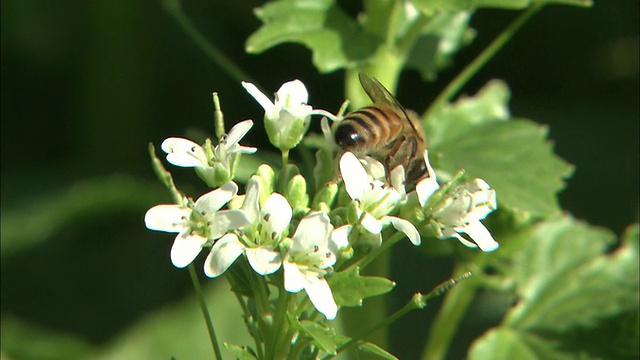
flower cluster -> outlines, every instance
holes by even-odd
[[[242,257],[255,272],[272,284],[280,284],[286,292],[297,293],[304,289],[314,307],[328,319],[334,319],[340,304],[336,304],[328,279],[340,264],[356,262],[367,254],[354,254],[354,245],[365,239],[375,239],[372,246],[377,247],[384,241],[385,228],[402,233],[414,245],[420,245],[422,241],[417,225],[399,215],[401,208],[411,207],[428,218],[437,238],[456,238],[466,245],[492,252],[498,246],[480,220],[496,208],[496,193],[481,178],[455,187],[447,186],[440,187],[426,151],[424,157],[427,173],[414,187],[412,192],[406,194],[404,168],[387,169],[378,161],[370,157],[359,158],[351,152],[340,153],[331,134],[340,116],[307,105],[308,91],[298,79],[281,85],[273,102],[251,83],[242,84],[265,110],[265,126],[270,142],[285,154],[300,143],[307,131],[312,115],[323,115],[322,124],[325,139],[324,158],[336,162],[342,182],[330,181],[319,185],[314,197],[309,195],[304,177],[294,165],[288,164],[277,174],[267,165],[261,166],[257,173],[247,180],[245,195],[239,195],[235,177],[240,155],[256,153],[256,149],[238,144],[254,124],[251,119],[239,122],[214,145],[207,139],[203,146],[185,138],[170,137],[160,145],[169,163],[182,167],[194,167],[197,173],[213,190],[203,195],[194,202],[180,193],[181,203],[158,205],[148,210],[145,216],[145,224],[149,229],[177,233],[171,252],[171,261],[177,267],[182,268],[192,263],[203,249],[211,248],[204,262],[204,273],[211,278],[221,276]],[[334,121],[334,127],[329,126],[327,118]]]

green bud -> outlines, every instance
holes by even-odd
[[[313,200],[312,207],[315,210],[321,210],[319,207],[321,203],[323,203],[328,206],[332,206],[338,192],[338,185],[335,183],[327,183],[317,192]]]
[[[355,224],[357,223],[359,219],[358,212],[358,204],[356,201],[352,201],[348,208],[347,215],[347,222],[350,224]]]
[[[266,201],[270,195],[270,194],[274,192],[275,174],[273,170],[270,166],[266,164],[261,164],[258,168],[254,176],[260,183],[260,205],[262,206]]]
[[[306,181],[303,176],[298,174],[293,177],[288,183],[285,190],[284,195],[289,202],[293,209],[300,208],[306,209],[308,205],[309,201],[309,197],[307,193],[307,186]]]
[[[280,193],[285,194],[289,185],[289,183],[292,179],[294,177],[300,174],[300,172],[297,166],[292,164],[287,164],[280,172],[279,174],[277,190]]]

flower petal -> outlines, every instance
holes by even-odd
[[[364,213],[364,216],[362,217],[361,224],[366,230],[373,234],[378,234],[381,232],[383,223],[368,213]]]
[[[477,245],[482,251],[489,252],[496,250],[500,245],[495,241],[490,233],[486,228],[479,220],[475,220],[470,222],[469,224],[463,227],[456,227],[455,230],[459,232],[463,232],[470,236]]]
[[[170,232],[179,232],[186,228],[185,222],[187,221],[191,213],[191,209],[177,205],[157,205],[147,211],[145,215],[145,224],[148,229],[152,230]]]
[[[295,263],[288,261],[284,261],[282,265],[284,270],[284,286],[285,290],[289,292],[296,293],[303,289],[306,285],[306,281],[304,275]]]
[[[200,212],[204,212],[203,215],[212,214],[219,210],[237,194],[238,186],[233,182],[228,182],[219,188],[205,194],[198,199],[195,204],[195,209]]]
[[[357,200],[362,200],[363,196],[371,187],[371,185],[367,174],[364,168],[356,156],[350,152],[346,152],[340,159],[340,169],[345,185],[346,190],[352,199]]]
[[[254,84],[247,82],[242,82],[242,85],[249,94],[262,106],[266,113],[270,113],[274,110],[274,105],[268,97],[257,88]]]
[[[404,233],[411,242],[413,244],[417,246],[421,244],[421,240],[419,232],[413,224],[407,220],[392,216],[387,216],[383,219],[389,221],[393,225],[395,229]]]
[[[281,234],[288,226],[291,220],[292,214],[292,208],[284,197],[278,193],[272,193],[265,203],[261,211],[261,215],[265,221],[266,228],[265,230],[269,233],[274,233]]]
[[[403,165],[398,165],[392,170],[390,174],[390,179],[391,185],[403,198],[406,194],[405,185],[405,171]]]
[[[243,252],[245,249],[244,245],[238,239],[237,235],[231,233],[226,235],[216,241],[205,261],[204,268],[205,274],[209,277],[217,277],[224,273]]]
[[[276,106],[280,105],[281,107],[286,108],[292,108],[299,105],[306,104],[308,100],[308,92],[304,84],[300,80],[296,79],[285,83],[280,87],[276,93]]]
[[[301,220],[292,238],[291,251],[303,251],[312,252],[314,248],[323,247],[326,245],[328,238],[332,231],[333,227],[327,214],[323,212],[316,212],[307,216]]]
[[[265,247],[259,247],[255,248],[246,248],[246,252],[247,258],[251,266],[258,274],[262,275],[266,275],[271,274],[277,271],[280,267],[282,263],[281,258],[279,253],[271,248]]]
[[[331,251],[337,254],[339,250],[349,245],[348,239],[352,226],[350,225],[344,225],[340,227],[333,230],[330,237],[329,248]]]
[[[416,186],[416,192],[420,203],[423,208],[427,201],[432,194],[439,189],[436,174],[433,168],[430,163],[428,155],[428,150],[425,150],[424,155],[424,159],[427,169],[428,177],[420,181]]]
[[[251,223],[257,223],[259,219],[260,213],[259,201],[260,191],[260,182],[256,178],[252,177],[249,181],[246,188],[246,192],[243,204],[242,209]]]
[[[207,239],[199,235],[193,234],[189,234],[185,236],[179,234],[176,238],[172,246],[170,255],[173,265],[179,268],[183,268],[193,262],[202,249],[202,246],[206,243]]]
[[[211,221],[210,228],[210,233],[209,237],[213,239],[217,239],[229,230],[236,229],[240,228],[250,223],[250,221],[243,210],[229,210],[227,211],[221,211],[216,213]]]
[[[445,228],[442,232],[442,236],[438,239],[443,239],[453,237],[457,239],[464,245],[471,248],[477,248],[478,246],[474,243],[466,239],[458,233],[455,229],[451,228]]]
[[[253,125],[253,121],[250,119],[242,121],[233,126],[227,135],[226,140],[227,147],[235,147],[238,143],[247,133]]]
[[[310,300],[317,310],[324,315],[325,315],[328,320],[332,320],[336,317],[338,308],[326,279],[317,277],[312,275],[306,277],[307,281],[307,285],[304,287]]]
[[[176,166],[187,167],[191,167],[208,166],[208,163],[206,155],[204,151],[200,145],[190,140],[177,137],[172,137],[164,140],[161,146],[162,150],[167,154],[167,161]]]

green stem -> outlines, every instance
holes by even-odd
[[[289,157],[289,151],[288,149],[286,150],[281,150],[282,158],[282,168],[284,169],[288,163]]]
[[[337,353],[339,353],[355,345],[360,341],[372,333],[376,331],[393,323],[408,313],[414,310],[422,309],[426,306],[426,302],[424,301],[424,297],[418,293],[412,297],[412,300],[406,304],[403,308],[400,309],[383,321],[374,326],[361,335],[357,337],[352,338],[347,342],[336,349]]]
[[[250,76],[221,51],[216,47],[199,31],[185,14],[182,8],[180,0],[163,0],[164,9],[171,14],[186,33],[209,58],[220,67],[237,82],[247,81],[255,83]]]
[[[465,313],[468,307],[474,299],[474,295],[478,284],[475,277],[473,277],[461,283],[449,290],[430,330],[428,340],[422,355],[421,359],[435,360],[444,359],[450,344]],[[454,270],[454,274],[463,273],[465,264],[457,264]]]
[[[200,283],[195,270],[193,264],[188,265],[188,271],[194,288],[196,292],[199,302],[205,321],[208,330],[215,355],[217,360],[222,360],[221,350],[216,336],[211,317],[206,304]]]
[[[485,66],[488,62],[517,32],[528,20],[545,5],[542,3],[537,3],[525,11],[504,30],[470,63],[454,78],[432,103],[422,116],[423,119],[431,117],[434,112],[438,110],[454,97],[460,90],[481,68]]]

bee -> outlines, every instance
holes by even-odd
[[[374,104],[347,114],[337,127],[334,136],[336,143],[345,151],[351,152],[358,156],[368,155],[384,164],[388,173],[399,165],[403,165],[405,172],[405,180],[408,187],[412,188],[420,180],[428,176],[424,155],[426,147],[426,138],[415,112],[405,109],[396,99],[378,80],[363,73],[359,73],[359,79],[363,88]]]

